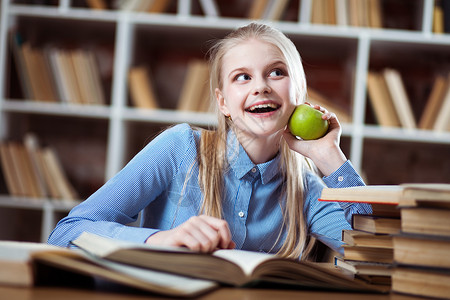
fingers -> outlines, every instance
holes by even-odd
[[[340,124],[337,117],[335,113],[330,112],[325,108],[319,105],[312,104],[308,102],[305,102],[305,104],[307,104],[320,111],[323,113],[322,118],[323,120],[327,120],[331,123],[339,125]]]
[[[220,248],[222,248],[226,249],[230,247],[230,243],[232,243],[232,238],[231,233],[229,229],[228,223],[224,220],[223,220],[216,218],[203,215],[198,218],[203,218],[207,224],[211,226],[212,228],[216,230],[216,235],[220,236],[219,237],[219,244]]]
[[[292,134],[287,126],[283,133],[283,137],[286,141],[292,150],[292,145],[299,140]]]
[[[186,241],[186,246],[193,250],[203,252],[211,252],[218,248],[227,248],[231,240],[231,234],[225,221],[215,218],[201,215],[203,216],[199,216],[193,217],[186,223],[185,228],[188,238]]]
[[[224,220],[204,215],[191,217],[188,221],[171,230],[163,231],[159,232],[152,237],[148,239],[148,243],[171,246],[179,246],[186,247],[192,250],[207,253],[214,251],[218,248],[231,249],[235,247],[234,243],[231,239],[231,233],[228,226],[228,223]]]

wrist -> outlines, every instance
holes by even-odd
[[[145,244],[155,245],[159,243],[157,240],[159,239],[158,234],[160,232],[159,230],[153,233],[149,236],[147,238],[145,241]]]
[[[311,158],[317,167],[324,176],[329,176],[334,172],[348,160],[345,155],[339,147],[334,147],[332,148],[317,154],[317,158]]]

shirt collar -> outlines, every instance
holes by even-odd
[[[263,184],[268,183],[275,175],[279,173],[280,157],[280,152],[271,160],[267,162],[255,165],[251,160],[234,133],[233,130],[229,130],[227,136],[227,157],[229,165],[231,169],[234,173],[238,179],[242,179],[248,174],[253,179],[259,172]],[[258,172],[251,172],[254,167]]]

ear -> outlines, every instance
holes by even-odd
[[[218,103],[219,110],[226,116],[229,116],[230,114],[227,106],[226,101],[220,89],[216,88],[215,91],[215,96]]]

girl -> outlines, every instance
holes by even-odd
[[[252,23],[232,32],[212,48],[210,54],[211,78],[211,93],[218,108],[218,128],[211,131],[192,128],[185,124],[177,125],[165,131],[152,141],[125,166],[120,172],[57,224],[49,239],[49,243],[66,246],[82,232],[87,231],[113,238],[155,245],[184,246],[197,251],[210,252],[218,248],[234,248],[275,253],[283,256],[306,259],[310,251],[309,236],[314,236],[334,249],[339,250],[342,229],[350,229],[350,216],[355,213],[371,213],[371,205],[359,204],[317,202],[324,184],[330,187],[346,187],[364,184],[339,147],[341,128],[335,115],[318,106],[314,107],[324,112],[323,118],[329,121],[329,131],[324,137],[313,141],[299,140],[289,132],[286,125],[296,105],[304,102],[306,91],[306,81],[299,54],[294,45],[283,33],[267,25]],[[132,227],[124,225],[136,220],[142,210],[141,227]],[[324,177],[320,178],[312,171],[313,164]]]

